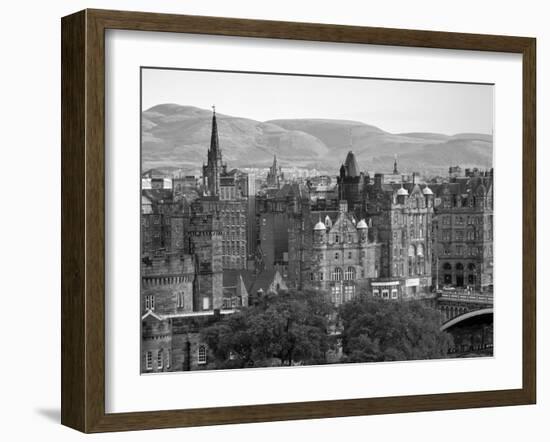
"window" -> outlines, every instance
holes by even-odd
[[[324,279],[324,274],[323,272],[319,272],[318,278],[319,276],[319,281],[323,281]]]
[[[383,289],[382,292],[382,298],[385,299],[389,299],[389,290],[387,289]]]
[[[348,251],[348,259],[352,259],[353,255],[354,254],[350,251],[349,253]]]
[[[152,368],[152,362],[153,358],[152,355],[152,351],[147,351],[146,354],[146,368],[147,370],[151,370]]]
[[[181,291],[177,293],[177,307],[179,308],[183,308],[184,306],[184,297],[185,293],[182,291]]]
[[[210,302],[209,298],[205,297],[203,299],[203,310],[208,310],[210,307]]]
[[[339,259],[339,253],[336,252],[334,255],[335,260],[336,259]]]
[[[380,296],[380,292],[379,289],[374,289],[373,291],[373,295],[374,297],[378,297]]]
[[[340,285],[336,285],[331,287],[332,302],[336,305],[340,305],[342,302],[342,288]]]
[[[348,285],[344,287],[344,299],[345,301],[349,301],[353,299],[355,294],[355,286],[351,285]]]
[[[349,266],[345,272],[344,277],[345,280],[355,280],[356,274],[356,270],[354,269],[356,268]]]
[[[153,310],[154,312],[155,304],[155,300],[154,295],[147,295],[145,299],[145,308],[148,310]]]
[[[391,298],[393,299],[397,299],[398,297],[398,293],[397,289],[392,289],[391,292]]]
[[[331,280],[336,281],[340,281],[342,278],[342,271],[340,268],[336,267],[332,272],[331,276]]]
[[[160,349],[157,354],[157,367],[158,369],[162,369],[163,367],[163,351],[164,350]]]
[[[207,357],[206,346],[202,345],[200,345],[198,351],[198,363],[201,364],[206,364],[207,361]]]
[[[339,236],[337,233],[335,236],[335,243],[339,243]]]

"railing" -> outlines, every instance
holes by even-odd
[[[493,304],[493,294],[491,293],[482,294],[473,292],[453,290],[454,291],[442,291],[438,293],[438,299],[443,300],[469,302],[488,303]]]

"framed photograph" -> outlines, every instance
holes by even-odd
[[[62,423],[84,432],[97,432],[530,404],[536,401],[535,311],[536,277],[535,38],[97,10],[87,10],[62,18]]]

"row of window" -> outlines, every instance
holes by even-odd
[[[464,264],[459,262],[455,264],[455,269],[459,271],[463,271],[464,269]],[[442,267],[443,267],[443,270],[452,270],[452,266],[451,263],[445,262]],[[470,271],[475,271],[476,269],[476,264],[474,263],[468,263],[467,268]]]
[[[349,259],[353,259],[355,254],[354,253],[353,251],[348,251],[347,254],[347,258]],[[333,254],[335,260],[340,259],[340,252],[335,252],[334,255]],[[363,249],[360,253],[361,258],[366,256],[366,253]],[[320,260],[324,259],[324,254],[320,252],[319,257]],[[341,255],[344,256],[345,254]]]
[[[390,299],[390,289],[386,288],[384,288],[381,290],[377,288],[374,288],[372,294],[376,297],[380,297],[383,299]],[[392,289],[391,290],[391,299],[397,299],[398,297],[398,290],[394,288]]]
[[[331,287],[331,300],[335,305],[339,305],[345,302],[350,301],[355,298],[356,290],[355,286],[351,285],[346,285],[342,287],[341,285],[335,285]]]
[[[153,351],[150,350],[145,352],[145,368],[152,371],[154,362],[156,370],[168,369],[171,367],[172,361],[172,353],[170,349],[161,349],[156,352],[156,358],[154,358]],[[205,345],[199,345],[197,352],[197,364],[207,364],[207,349]]]
[[[482,256],[484,251],[482,246],[472,247],[468,247],[461,245],[456,245],[454,248],[456,255],[466,256],[464,255],[473,256]],[[451,255],[453,248],[448,244],[443,244],[443,255]],[[490,244],[487,248],[487,255],[491,257],[493,252]]]
[[[451,199],[449,196],[443,197],[442,204],[444,208],[459,207],[469,207],[471,208],[476,207],[483,208],[487,206],[487,202],[485,196],[472,197],[463,202],[461,198],[457,198],[454,194]]]
[[[348,242],[349,243],[353,243],[358,241],[358,236],[355,234],[346,234],[334,233],[329,236],[329,240],[334,243],[336,244]]]
[[[156,370],[162,370],[166,366],[167,369],[169,369],[171,365],[171,350],[169,349],[165,350],[161,349],[157,351],[156,360]],[[147,351],[145,355],[145,366],[148,371],[153,369],[153,351]],[[164,354],[166,353],[166,359]]]
[[[393,223],[399,225],[411,224],[411,226],[416,224],[418,227],[422,228],[425,220],[425,214],[414,214],[408,215],[402,214],[398,212],[394,212],[393,217]]]

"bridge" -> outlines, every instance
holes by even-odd
[[[444,331],[454,326],[470,319],[478,317],[484,315],[493,315],[493,307],[489,308],[485,308],[464,313],[449,320],[441,325],[440,330]]]
[[[467,313],[488,308],[492,308],[493,304],[493,293],[480,293],[463,290],[454,289],[452,290],[444,290],[438,291],[435,299],[437,308],[442,312],[442,323],[445,323],[455,318],[457,318]]]
[[[465,290],[446,290],[437,293],[436,304],[442,315],[440,330],[449,332],[454,337],[454,347],[449,349],[449,353],[454,353],[458,356],[481,355],[491,355],[493,347],[493,293],[477,293]]]

